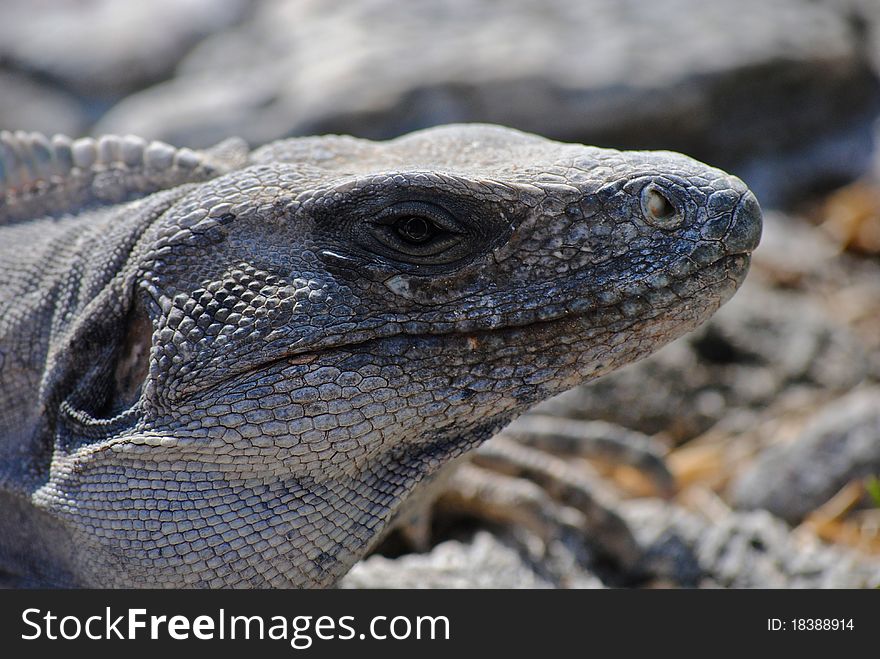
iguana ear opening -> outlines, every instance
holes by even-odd
[[[117,352],[111,388],[107,400],[106,408],[100,416],[112,417],[129,408],[138,401],[149,372],[149,361],[153,329],[152,324],[146,312],[140,304],[136,302],[130,311],[125,323],[125,335]]]
[[[80,390],[61,403],[61,417],[67,430],[73,433],[70,438],[77,442],[84,438],[97,438],[131,424],[137,414],[136,405],[140,399],[149,371],[149,361],[153,330],[151,322],[142,304],[137,299],[132,305],[120,327],[118,342],[108,346],[104,356],[98,357],[79,383]]]

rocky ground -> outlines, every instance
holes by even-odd
[[[650,12],[639,0],[445,0],[369,0],[329,3],[318,0],[182,0],[151,2],[1,0],[0,5],[0,128],[80,134],[135,133],[185,146],[204,146],[236,134],[255,146],[283,136],[335,132],[378,138],[450,121],[491,121],[563,139],[607,146],[678,149],[739,174],[754,188],[766,211],[765,234],[746,285],[707,325],[645,361],[546,403],[503,439],[567,453],[566,473],[594,495],[588,504],[545,500],[524,485],[522,507],[555,511],[553,530],[463,512],[442,496],[420,541],[392,539],[348,575],[345,586],[487,586],[880,587],[880,157],[876,148],[880,100],[880,5],[874,0],[653,0]]]

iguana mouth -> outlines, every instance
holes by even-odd
[[[316,349],[295,350],[230,373],[225,377],[192,390],[176,399],[176,403],[185,402],[201,394],[221,387],[230,381],[249,375],[270,371],[279,366],[303,366],[311,364],[328,355],[341,352],[353,352],[376,345],[397,342],[448,345],[449,341],[459,340],[466,349],[477,350],[488,341],[496,343],[518,333],[528,331],[549,339],[561,333],[558,328],[568,325],[572,327],[595,327],[600,324],[584,322],[604,315],[610,307],[621,308],[627,301],[641,297],[646,293],[661,296],[671,291],[677,283],[703,276],[710,279],[706,286],[693,290],[688,299],[705,298],[707,289],[719,288],[728,283],[729,295],[717,297],[715,306],[707,305],[711,309],[695,317],[691,326],[682,327],[682,334],[703,321],[733,294],[748,272],[751,255],[743,253],[724,256],[704,266],[696,266],[682,276],[671,280],[668,285],[656,288],[645,286],[645,290],[605,305],[594,305],[584,309],[569,310],[549,318],[535,318],[528,322],[512,323],[497,327],[455,330],[444,332],[408,332],[404,330],[397,333],[355,341],[320,346]],[[633,314],[632,324],[651,320],[671,308],[681,306],[684,300],[676,297],[677,304],[659,305],[648,314]],[[399,351],[389,348],[386,352],[393,354]],[[625,315],[620,322],[627,320]]]

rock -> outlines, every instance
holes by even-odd
[[[183,62],[175,79],[125,99],[99,123],[97,131],[132,132],[191,146],[206,146],[230,135],[241,135],[256,145],[284,135],[341,132],[377,139],[448,121],[485,121],[501,123],[561,139],[611,146],[676,149],[741,173],[765,205],[788,199],[818,182],[854,178],[870,164],[871,121],[880,107],[880,87],[849,7],[798,0],[720,0],[709,4],[691,0],[656,0],[648,12],[638,0],[518,0],[499,4],[491,0],[306,2],[289,0],[262,3],[244,25],[208,38]]]
[[[793,537],[785,523],[764,512],[728,512],[719,518],[710,519],[659,500],[642,499],[623,503],[621,510],[646,552],[642,568],[654,578],[666,580],[674,585],[737,588],[877,588],[880,584],[880,560],[864,556],[852,551],[827,546]]]
[[[814,541],[793,537],[784,523],[765,512],[727,512],[715,520],[657,499],[638,499],[621,503],[621,512],[631,526],[644,553],[634,574],[614,574],[606,567],[594,573],[580,564],[563,564],[559,547],[550,548],[551,559],[540,565],[533,562],[510,540],[481,529],[468,539],[443,541],[426,554],[406,554],[395,559],[374,555],[358,563],[341,582],[343,588],[550,588],[555,587],[596,588],[608,585],[662,585],[679,587],[778,588],[880,588],[880,561],[851,551],[826,546]]]
[[[769,447],[750,468],[738,478],[732,489],[732,499],[739,508],[765,509],[794,524],[829,499],[850,481],[870,475],[880,475],[880,387],[866,387],[852,392],[824,408],[811,419],[795,441]]]
[[[838,260],[842,246],[825,232],[816,229],[803,218],[794,217],[775,211],[766,211],[764,215],[764,221],[761,243],[754,256],[753,267],[773,283],[790,287],[801,288],[818,280],[824,280],[832,276],[842,279],[846,277],[845,266]]]
[[[874,0],[819,0],[824,4],[847,17],[853,27],[858,46],[866,51],[870,61],[876,70],[880,71],[880,5]]]
[[[437,545],[428,554],[408,554],[393,560],[376,554],[360,562],[346,575],[341,584],[343,588],[551,588],[553,584],[540,577],[529,567],[516,550],[503,544],[487,531],[480,531],[467,543],[456,540],[448,540]]]
[[[77,135],[85,131],[90,122],[87,110],[77,99],[65,92],[49,85],[34,80],[22,74],[0,70],[0,129],[38,131],[50,135],[57,133]]]
[[[117,2],[113,0],[66,0],[62,1],[4,0],[3,5],[3,20],[0,24],[0,58],[8,67],[49,79],[78,94],[114,98],[170,75],[178,60],[201,39],[240,20],[249,6],[244,0],[152,0],[148,2]],[[20,128],[7,125],[3,128]]]

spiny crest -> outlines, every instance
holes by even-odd
[[[238,138],[228,139],[205,151],[179,148],[157,141],[150,142],[133,135],[120,136],[111,135],[73,140],[65,135],[56,135],[50,138],[38,133],[0,131],[0,224],[76,212],[84,208],[123,202],[157,191],[186,183],[203,181],[246,165],[248,157],[248,146]]]

